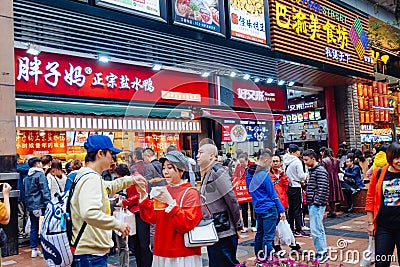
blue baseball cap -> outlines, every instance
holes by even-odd
[[[123,151],[123,150],[114,147],[111,140],[108,136],[102,135],[96,135],[98,134],[89,136],[84,144],[85,149],[89,152],[93,152],[101,150],[109,150],[113,152],[114,153],[119,153]]]

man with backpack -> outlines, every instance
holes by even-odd
[[[71,199],[72,238],[71,243],[74,244],[77,238],[79,242],[76,246],[73,261],[76,266],[101,266],[107,267],[107,254],[113,245],[111,237],[112,230],[117,230],[121,232],[123,237],[129,234],[130,228],[126,223],[122,223],[111,215],[110,204],[107,194],[114,194],[134,184],[134,176],[120,178],[113,181],[104,181],[101,176],[102,171],[108,169],[112,161],[112,154],[116,154],[123,151],[114,147],[109,136],[97,135],[93,135],[88,138],[84,145],[87,152],[86,159],[87,163],[85,167],[80,170],[74,182],[76,183]]]

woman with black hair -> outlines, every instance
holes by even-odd
[[[166,266],[181,267],[202,267],[201,251],[201,247],[186,247],[184,241],[184,234],[195,228],[203,217],[202,211],[200,205],[200,196],[198,192],[185,178],[184,174],[187,170],[187,160],[180,151],[170,151],[165,154],[165,157],[160,159],[163,167],[163,174],[168,186],[151,189],[156,191],[155,200],[163,202],[165,206],[155,208],[154,201],[149,199],[146,189],[147,182],[144,178],[137,180],[137,188],[140,194],[141,199],[139,204],[141,217],[145,221],[156,225],[155,231],[154,248],[154,253],[152,267],[162,267]]]
[[[366,202],[366,208],[368,224],[368,234],[375,237],[375,265],[378,267],[386,267],[391,265],[391,259],[396,245],[398,259],[400,259],[400,195],[398,191],[400,183],[400,144],[396,142],[390,145],[386,152],[388,164],[382,168],[376,168],[373,173],[367,195]]]

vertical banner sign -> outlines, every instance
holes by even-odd
[[[236,38],[243,39],[248,41],[258,43],[265,44],[267,43],[266,32],[266,23],[264,9],[264,0],[254,0],[250,1],[246,0],[230,0],[230,4],[229,8],[230,16],[231,36]]]

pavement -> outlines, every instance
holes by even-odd
[[[330,266],[338,266],[342,263],[342,266],[359,266],[363,251],[367,249],[368,244],[367,225],[367,219],[365,214],[359,213],[355,213],[349,214],[343,213],[334,218],[324,218],[324,224],[326,228],[327,242],[329,249],[331,258],[328,262]],[[32,267],[45,266],[44,262],[42,258],[30,258],[30,247],[21,247],[19,250],[19,255],[16,255],[3,258],[3,266],[21,266]],[[255,232],[248,232],[240,235],[237,256],[241,263],[246,261],[248,266],[252,266],[255,259],[254,252],[254,240]],[[311,254],[314,250],[313,242],[311,237],[296,237],[296,241],[301,246],[303,250],[308,250]],[[111,255],[108,262],[110,267],[118,266],[118,255]],[[204,267],[208,266],[208,260],[206,248],[203,248],[202,252],[203,264]],[[135,256],[130,256],[130,267],[136,267]],[[397,266],[397,258],[396,262],[392,262],[392,266]],[[289,247],[281,247],[289,252]],[[307,256],[304,256],[304,261],[307,260]],[[308,226],[308,221],[306,217],[306,223]]]

